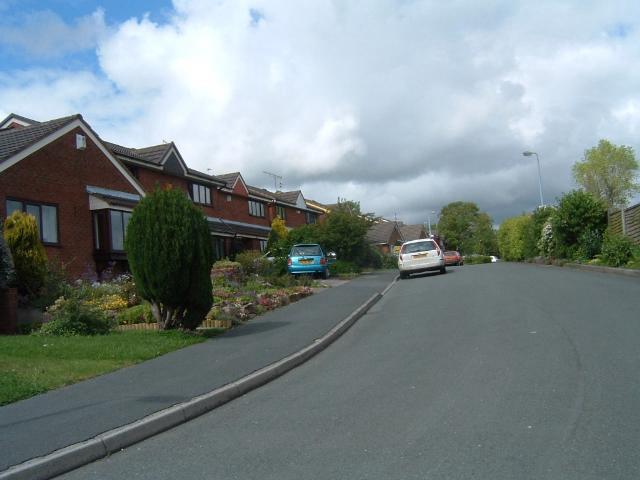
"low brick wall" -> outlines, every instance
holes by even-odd
[[[16,332],[17,326],[17,289],[11,287],[10,289],[0,290],[0,334],[12,334]]]

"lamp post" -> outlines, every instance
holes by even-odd
[[[430,215],[428,212],[428,229],[429,237],[433,236],[432,235],[431,224],[431,220],[430,218],[432,213],[433,214],[435,215],[435,211],[431,211],[431,213]]]
[[[523,155],[528,157],[529,156],[535,155],[537,160],[538,171],[539,181],[539,185],[540,205],[542,207],[544,207],[544,202],[543,198],[542,187],[541,170],[539,158],[538,153],[530,151],[526,151],[522,153]]]

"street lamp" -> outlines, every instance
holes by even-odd
[[[428,214],[428,229],[429,237],[433,236],[432,235],[430,214]],[[436,212],[432,210],[431,213],[435,215]]]
[[[522,153],[525,156],[530,156],[535,155],[537,160],[538,171],[539,179],[539,187],[540,203],[541,207],[544,207],[542,188],[541,170],[540,163],[538,153],[530,151],[526,151]]]

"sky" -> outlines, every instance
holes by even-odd
[[[80,112],[103,140],[137,148],[173,140],[190,168],[221,174],[239,170],[249,184],[274,189],[273,179],[265,171],[282,175],[282,190],[302,190],[306,198],[332,204],[341,198],[359,201],[363,211],[410,223],[433,222],[442,206],[454,201],[474,202],[498,224],[505,218],[533,210],[540,203],[536,157],[521,155],[528,150],[539,153],[544,200],[548,204],[575,187],[570,167],[602,138],[640,150],[640,3],[636,0],[499,1],[369,0],[219,0],[129,1],[71,0],[0,0],[0,119],[12,112],[41,121]]]

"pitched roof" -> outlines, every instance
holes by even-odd
[[[366,240],[370,243],[379,244],[385,244],[389,243],[392,234],[394,230],[398,230],[398,231],[402,237],[402,235],[400,231],[396,222],[380,222],[372,225],[367,232],[366,236]]]
[[[250,194],[261,196],[267,198],[271,200],[275,200],[276,198],[273,192],[271,192],[265,189],[253,186],[247,185],[247,188]]]
[[[228,188],[232,188],[240,174],[239,172],[234,172],[232,173],[222,174],[216,175],[217,178],[227,183]]]
[[[147,147],[134,149],[136,154],[141,157],[148,161],[157,165],[160,165],[167,152],[173,147],[173,143],[165,143],[161,144]]]
[[[400,231],[404,240],[407,241],[414,240],[422,238],[426,238],[426,231],[423,225],[419,224],[413,225],[406,225],[402,224],[404,225],[399,225]]]
[[[0,130],[0,163],[61,128],[71,122],[77,119],[82,119],[81,115],[77,114],[70,116],[64,117],[19,128],[6,129]]]
[[[299,196],[301,193],[300,189],[296,191],[290,191],[286,192],[278,191],[274,194],[276,199],[281,201],[287,203],[295,205]]]
[[[135,148],[127,147],[110,142],[104,142],[107,147],[111,149],[113,153],[126,156],[130,158],[147,162],[160,167],[162,160],[170,148],[172,148],[172,143],[165,143],[148,147],[140,148]]]
[[[17,114],[11,113],[1,121],[0,122],[0,126],[6,123],[11,119],[17,120],[17,121],[25,123],[29,125],[33,125],[39,123],[41,123],[37,121]]]

